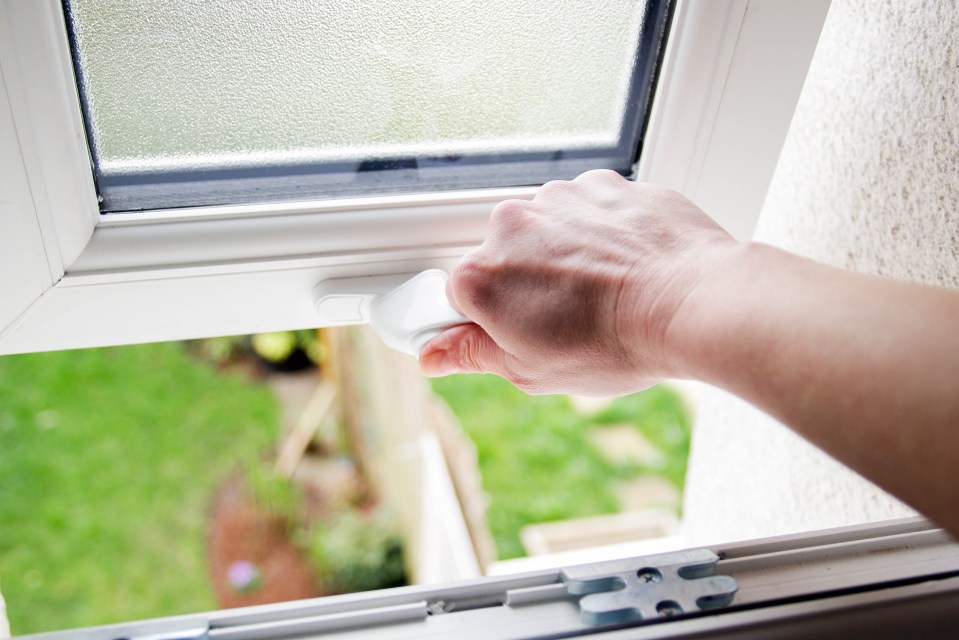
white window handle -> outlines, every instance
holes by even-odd
[[[314,290],[315,307],[322,325],[329,326],[364,323],[369,322],[388,346],[416,357],[428,341],[446,329],[471,322],[452,307],[446,296],[447,273],[438,269],[429,269],[413,276],[374,276],[363,278],[348,278],[321,282]]]

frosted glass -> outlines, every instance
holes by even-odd
[[[136,173],[354,161],[372,158],[592,149],[619,145],[646,2],[637,0],[68,0],[78,66],[99,172],[111,175]]]

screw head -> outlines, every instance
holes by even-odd
[[[658,602],[656,609],[660,617],[672,617],[683,613],[682,607],[677,602],[669,600]]]
[[[663,578],[662,573],[657,569],[648,567],[640,569],[637,573],[637,578],[641,584],[648,584],[661,582]]]

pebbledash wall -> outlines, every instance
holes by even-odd
[[[959,4],[954,0],[833,0],[754,238],[841,268],[959,289]],[[685,540],[694,544],[752,538],[913,515],[908,508],[819,451],[764,414],[729,395],[710,388],[703,395],[693,441],[684,510]]]

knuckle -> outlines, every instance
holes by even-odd
[[[482,367],[482,361],[480,340],[475,334],[471,334],[461,341],[459,352],[459,358],[462,364],[473,370],[480,370]]]
[[[468,333],[457,343],[457,348],[450,351],[449,355],[451,362],[456,369],[463,371],[481,371],[484,369],[483,364],[483,348],[481,339],[475,333]]]
[[[612,189],[627,187],[633,184],[632,182],[611,169],[593,169],[578,176],[574,181],[578,186],[585,187]]]
[[[509,227],[514,227],[525,222],[531,212],[531,203],[525,200],[514,199],[510,200],[505,200],[497,204],[493,209],[490,216],[490,223],[493,228]]]
[[[576,178],[575,181],[584,182],[602,182],[606,183],[613,182],[619,183],[626,180],[617,172],[609,169],[593,169],[585,172]]]
[[[584,192],[583,184],[570,181],[555,180],[548,182],[541,186],[534,197],[534,202],[540,205],[543,209],[551,217],[564,210],[568,204],[581,199]]]
[[[537,191],[537,196],[548,196],[567,193],[573,186],[572,182],[560,180],[554,180],[544,183]]]

